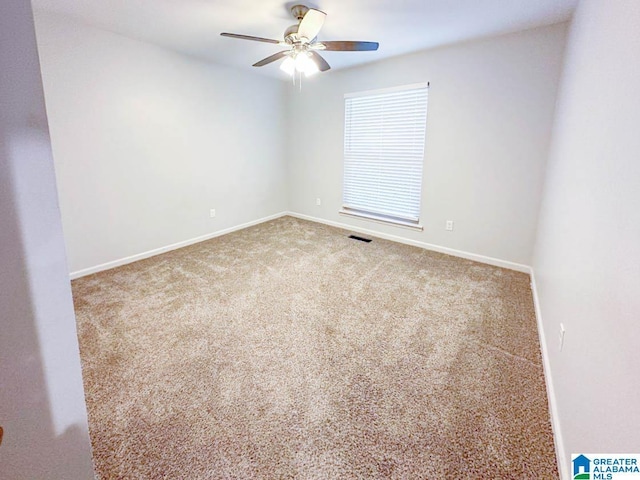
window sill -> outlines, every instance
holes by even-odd
[[[380,217],[373,214],[369,214],[360,212],[354,212],[349,210],[341,209],[338,213],[341,215],[351,217],[363,219],[379,223],[408,229],[416,231],[423,231],[423,226],[421,225],[412,223],[407,221],[397,220]]]

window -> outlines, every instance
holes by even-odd
[[[419,229],[422,181],[426,127],[428,84],[420,84],[369,92],[365,92],[345,95],[344,180],[342,214],[357,216]]]

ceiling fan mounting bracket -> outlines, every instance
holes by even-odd
[[[290,11],[294,18],[295,18],[299,21],[301,21],[304,16],[308,11],[309,7],[302,5],[295,5],[293,6],[292,6]]]

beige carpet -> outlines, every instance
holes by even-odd
[[[352,478],[445,479],[477,478],[558,479],[529,279],[528,275],[381,240],[365,243],[350,239],[346,231],[286,217],[73,282],[93,452],[98,476],[103,479],[127,478],[348,479]]]

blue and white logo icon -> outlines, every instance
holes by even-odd
[[[587,453],[588,457],[584,454],[572,454],[572,480],[640,480],[640,454]]]
[[[591,460],[583,455],[581,454],[573,459],[573,480],[590,480]]]

